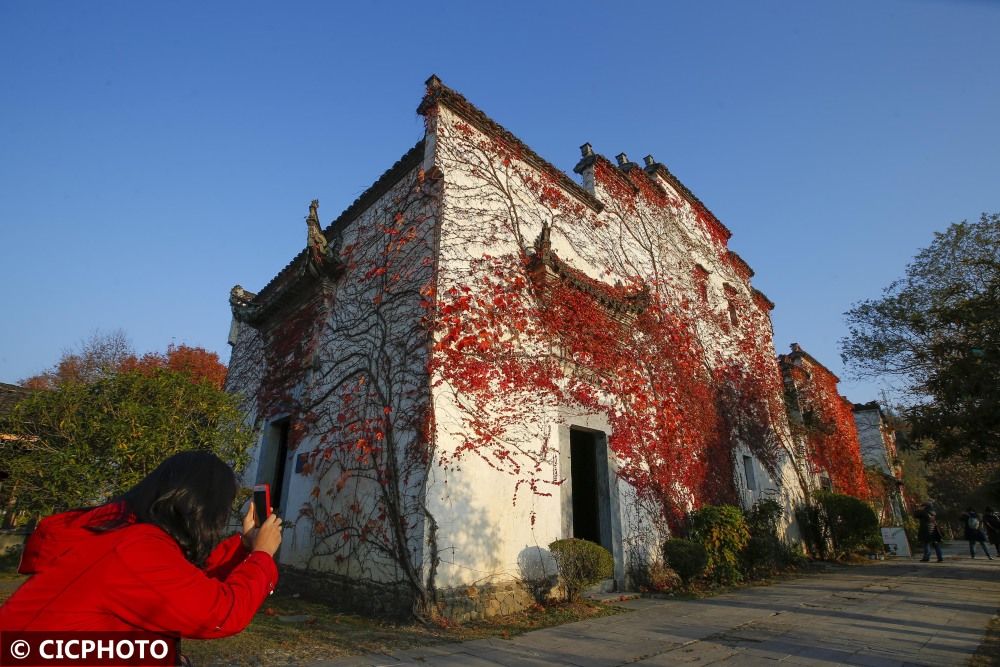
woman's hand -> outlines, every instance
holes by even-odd
[[[281,543],[282,539],[281,530],[282,521],[276,514],[271,514],[263,524],[257,529],[253,539],[253,550],[266,552],[273,557]]]
[[[248,503],[248,509],[242,521],[242,542],[244,547],[248,550],[252,550],[255,537],[257,533],[256,516],[254,504],[251,499]]]

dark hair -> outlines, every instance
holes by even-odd
[[[225,531],[237,490],[237,480],[231,468],[214,454],[206,451],[185,451],[169,457],[141,481],[116,500],[123,504],[124,515],[110,523],[100,526],[97,530],[110,530],[128,525],[134,516],[134,522],[153,524],[164,530],[178,543],[188,560],[198,566],[202,565]]]

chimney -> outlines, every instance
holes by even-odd
[[[792,343],[790,347],[793,353],[801,353],[802,351],[800,344],[796,343]]]
[[[626,153],[622,152],[616,156],[616,158],[619,167],[623,167],[629,163],[628,157]]]
[[[645,166],[648,168],[648,167],[652,167],[656,163],[655,160],[651,154],[649,154],[643,158]]]
[[[581,156],[585,158],[593,156],[593,150],[592,145],[588,142],[580,146]]]

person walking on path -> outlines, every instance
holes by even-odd
[[[986,506],[983,518],[983,522],[985,526],[988,540],[994,547],[998,556],[1000,556],[1000,515],[990,507]]]
[[[923,556],[920,562],[929,562],[931,546],[933,546],[937,556],[937,562],[943,562],[941,546],[941,535],[938,528],[936,520],[936,514],[930,502],[926,502],[915,514],[919,521],[918,539],[923,545]]]
[[[981,547],[989,560],[993,560],[985,544],[986,536],[983,531],[982,520],[971,506],[962,516],[965,527],[965,539],[969,542],[970,556],[975,559],[975,544],[978,543]]]

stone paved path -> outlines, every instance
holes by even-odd
[[[315,667],[339,667],[429,665],[472,667],[566,665],[585,667],[628,665],[648,666],[725,664],[733,665],[861,665],[877,667],[903,665],[965,665],[980,643],[987,624],[1000,607],[1000,560],[969,559],[964,542],[947,547],[944,564],[904,560],[852,567],[695,601],[641,599],[624,603],[632,612],[528,633],[509,640],[493,639],[420,648],[388,656],[358,656],[321,663]]]

